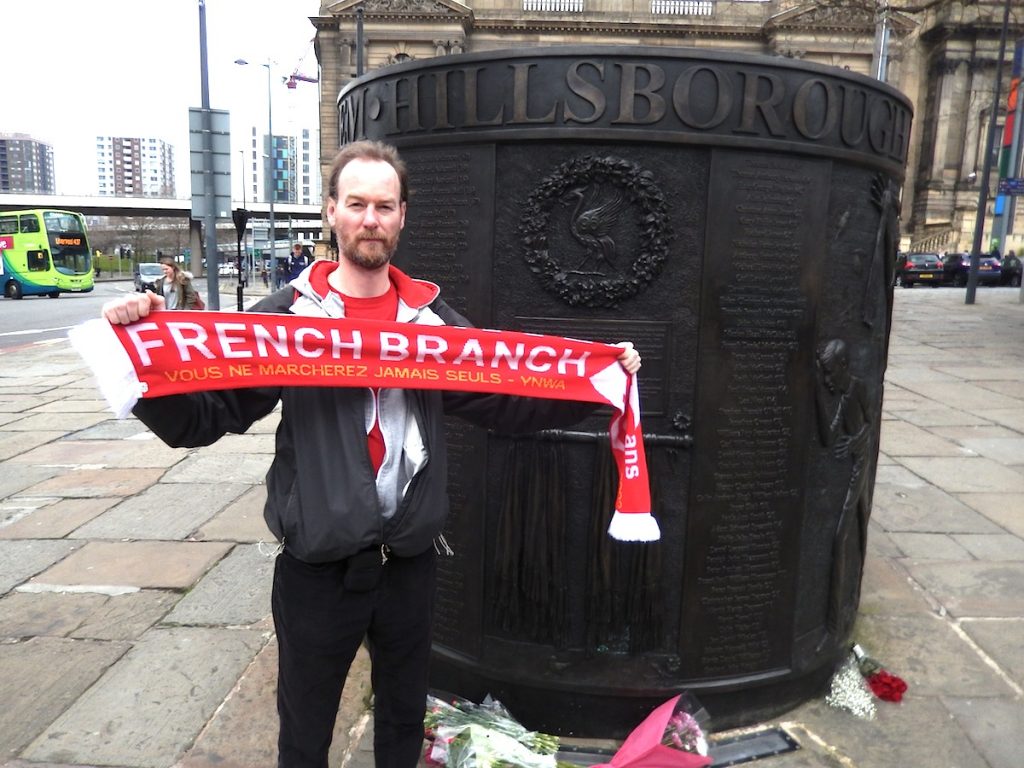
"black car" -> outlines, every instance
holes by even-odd
[[[958,287],[963,287],[967,285],[970,270],[971,254],[967,253],[954,253],[946,256],[944,262],[947,281]],[[978,284],[998,284],[1001,279],[1002,272],[1000,260],[992,255],[979,254]]]
[[[896,272],[896,278],[897,284],[909,289],[916,283],[935,285],[940,285],[946,282],[947,277],[943,262],[939,254],[935,253],[911,253],[900,259]]]
[[[1001,260],[1001,273],[1000,284],[1016,287],[1021,286],[1022,270],[1022,261],[1011,251]]]

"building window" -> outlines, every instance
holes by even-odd
[[[651,0],[651,15],[694,16],[714,16],[714,0]]]
[[[579,13],[584,12],[584,0],[523,0],[523,10],[529,12]]]

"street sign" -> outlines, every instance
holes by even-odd
[[[1007,177],[1009,178],[1000,179],[998,185],[998,193],[1002,195],[1009,195],[1014,196],[1024,194],[1024,177]]]
[[[192,219],[202,220],[207,215],[206,184],[212,184],[214,197],[214,217],[220,219],[231,219],[230,118],[226,110],[204,110],[200,108],[189,108],[191,189],[192,201]],[[210,162],[206,162],[204,157],[205,149],[203,140],[204,128],[204,111],[209,113],[211,129]]]

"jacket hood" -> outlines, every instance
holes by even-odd
[[[299,294],[290,308],[293,313],[302,315],[323,313],[331,317],[341,317],[345,315],[344,306],[338,295],[332,292],[327,296],[321,296],[314,287],[311,277],[314,270],[330,269],[334,262],[319,260],[305,268],[297,277],[290,281],[289,285]],[[407,321],[418,315],[440,295],[440,287],[429,281],[410,277],[393,265],[389,265],[389,279],[395,287],[399,297],[399,321]]]

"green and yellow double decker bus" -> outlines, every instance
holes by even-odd
[[[16,299],[32,295],[44,295],[55,298],[64,292],[87,292],[93,290],[93,261],[84,219],[81,214],[67,211],[47,209],[0,212],[0,283],[5,297]]]

